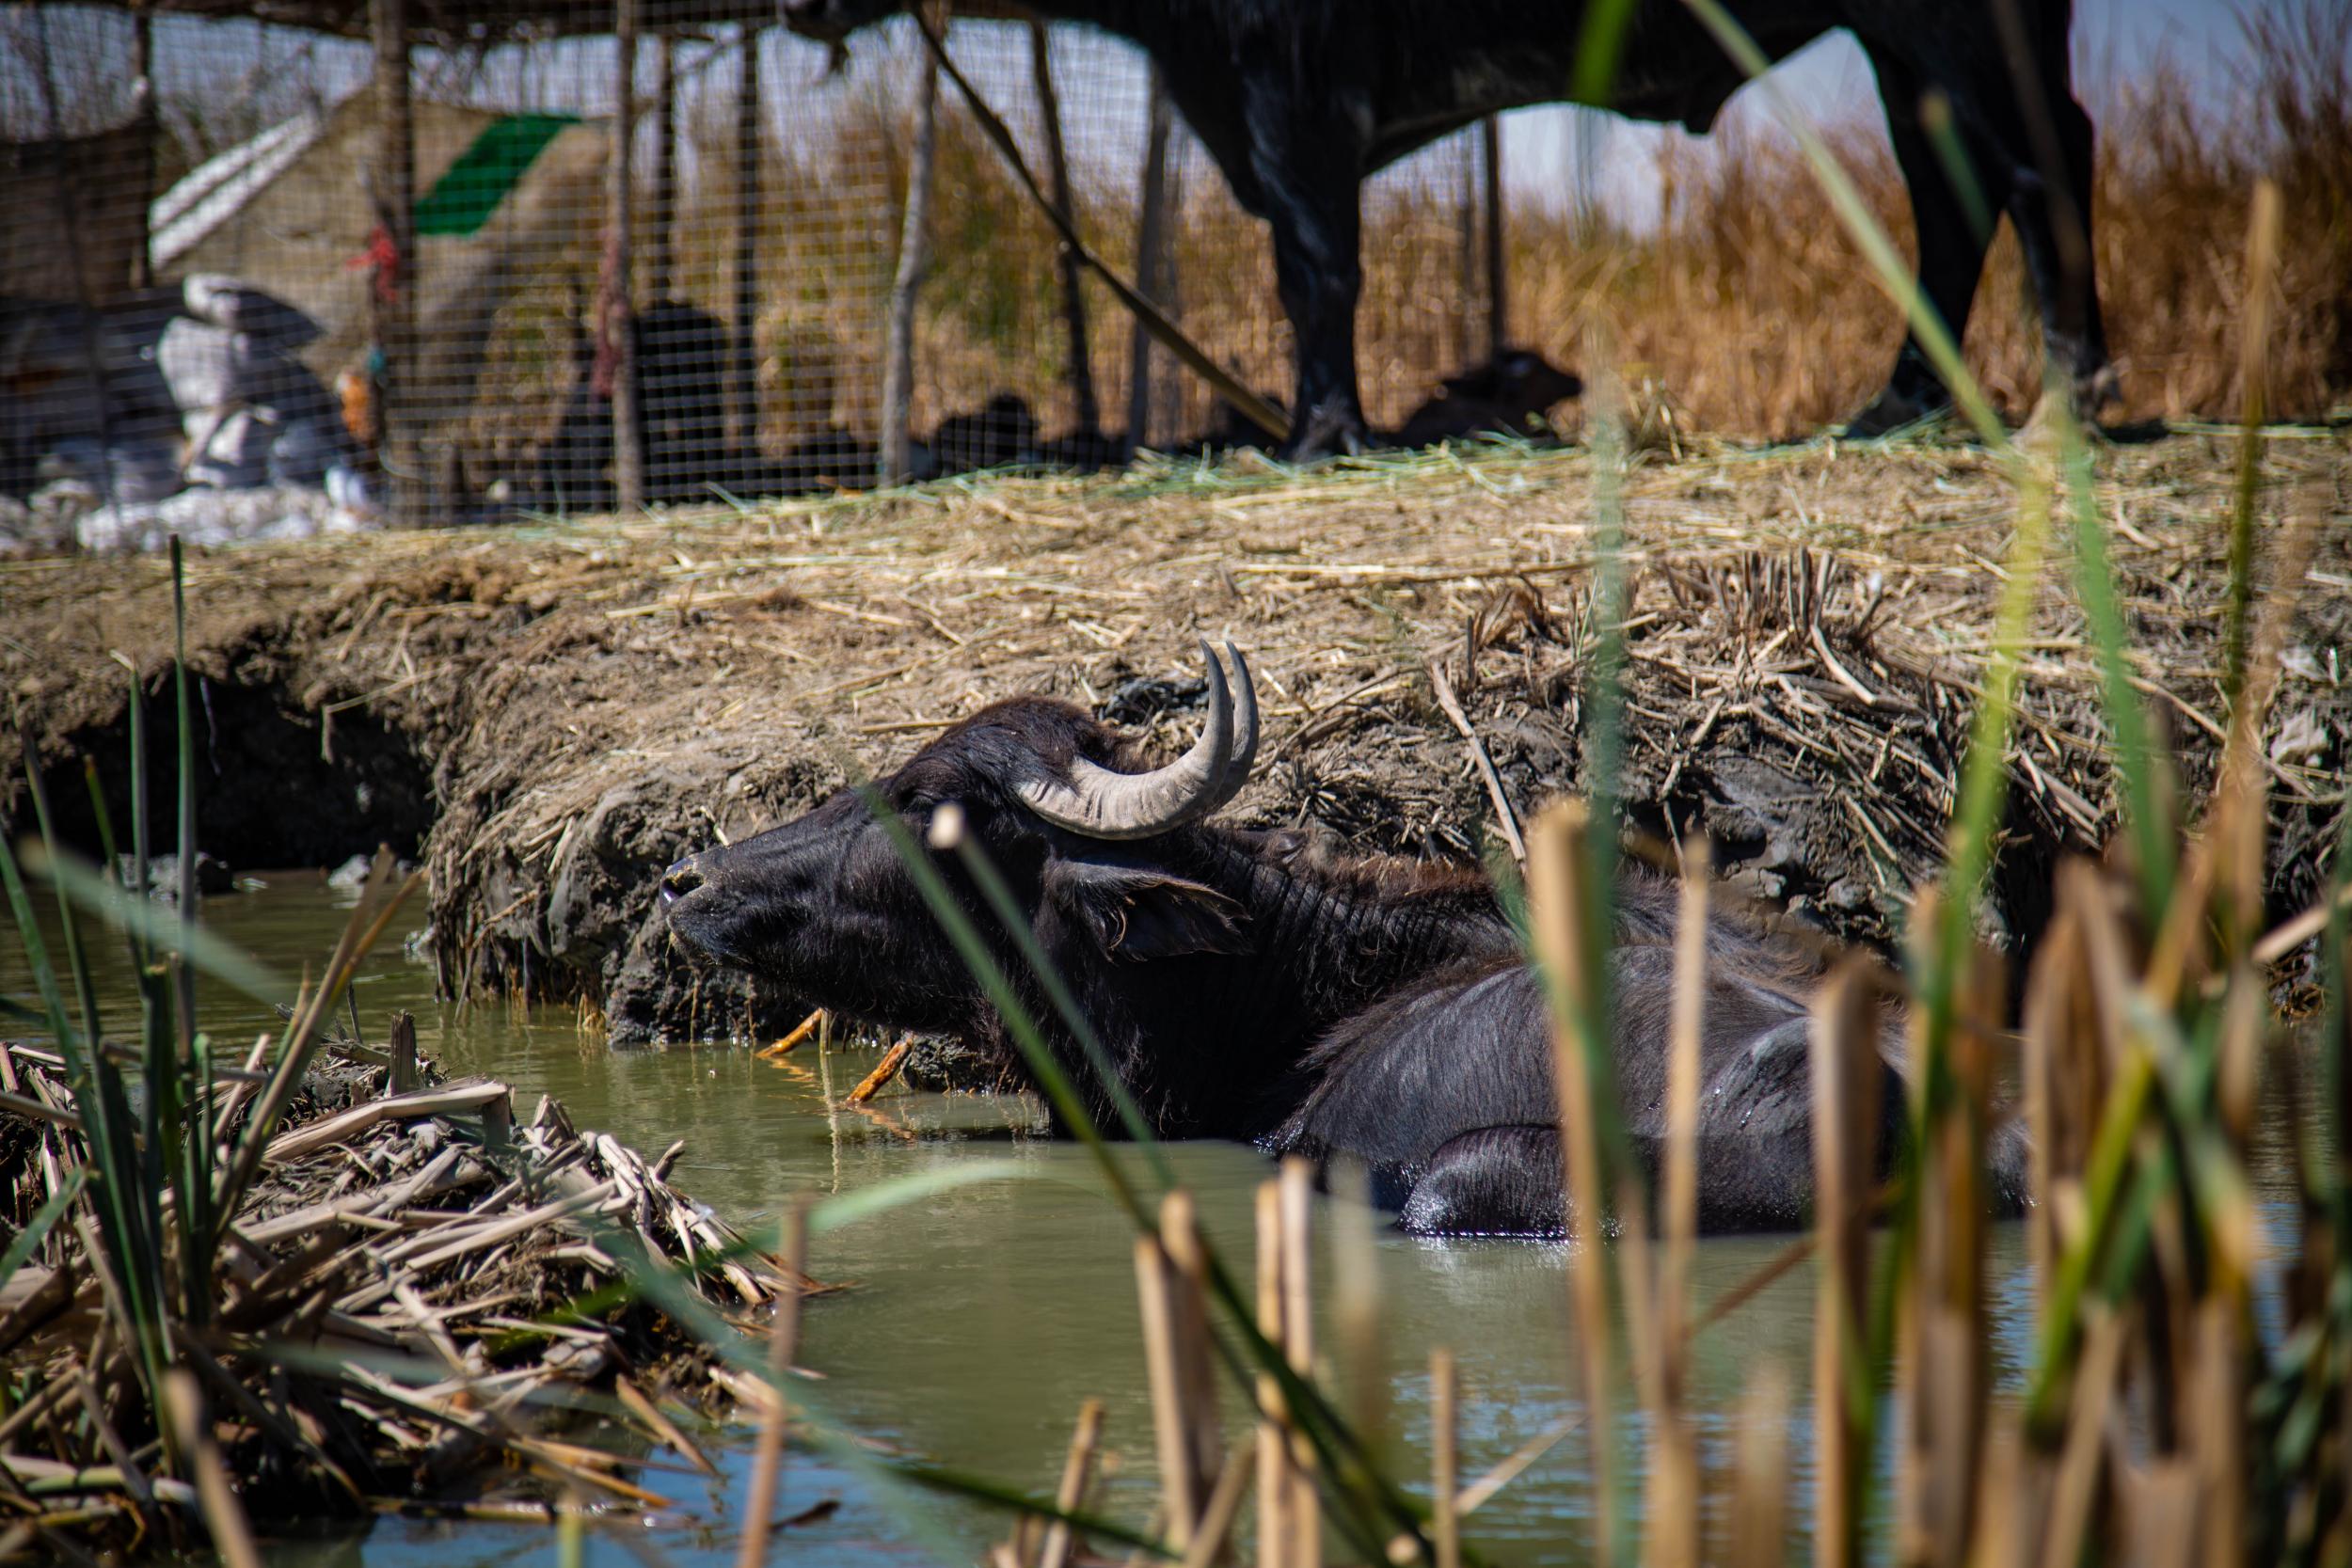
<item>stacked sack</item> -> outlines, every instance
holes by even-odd
[[[342,423],[340,404],[294,353],[318,337],[319,326],[306,314],[265,293],[217,274],[199,274],[185,279],[183,293],[185,313],[167,324],[155,348],[157,365],[180,415],[188,448],[183,469],[187,483],[227,490],[253,489],[267,485],[325,490],[338,468],[357,473],[358,448]]]

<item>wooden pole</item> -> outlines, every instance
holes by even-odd
[[[424,520],[424,478],[417,453],[411,404],[415,388],[407,384],[415,342],[413,308],[416,264],[414,234],[414,118],[405,0],[371,0],[378,128],[371,183],[381,244],[370,295],[375,372],[380,461],[389,483],[389,507],[396,521],[414,525]]]
[[[758,29],[746,24],[742,30],[740,73],[736,120],[737,214],[733,284],[736,359],[732,415],[734,441],[747,456],[756,448],[759,420],[756,380],[756,340],[758,233],[761,212],[762,95]]]
[[[617,508],[624,513],[641,510],[644,502],[645,457],[631,267],[635,211],[631,158],[637,123],[636,67],[641,0],[616,0],[614,16],[615,71],[613,131],[608,182],[607,236],[608,261],[604,321],[612,354],[612,412],[614,437],[613,465]]]
[[[1490,356],[1499,358],[1507,345],[1507,300],[1502,179],[1502,150],[1499,118],[1490,114],[1482,121],[1484,182],[1488,349]]]
[[[1167,269],[1168,153],[1172,117],[1159,71],[1153,67],[1150,78],[1147,140],[1140,183],[1136,272],[1138,291],[1165,310],[1169,308],[1163,278]],[[1128,455],[1151,441],[1152,428],[1152,339],[1138,318],[1130,325],[1128,405],[1124,446]]]
[[[880,481],[898,483],[914,476],[909,419],[913,384],[914,328],[921,280],[927,265],[928,223],[931,201],[936,143],[938,87],[937,60],[927,50],[923,59],[916,105],[916,131],[909,164],[898,263],[889,298],[882,401]]]
[[[656,301],[677,298],[675,233],[676,218],[676,129],[675,36],[666,28],[659,34],[656,99],[656,164],[650,225],[652,235],[650,294]]]
[[[1092,378],[1080,261],[1072,246],[1065,242],[1057,246],[1057,261],[1069,363],[1068,374],[1076,428],[1089,434],[1100,430],[1100,411]],[[1051,200],[1067,223],[1074,223],[1074,200],[1050,57],[1050,37],[1046,24],[1033,19],[1029,24],[1032,67],[1048,152]]]
[[[151,219],[157,172],[156,142],[160,127],[157,93],[153,79],[153,45],[151,0],[139,0],[135,12],[135,91],[136,95],[136,122],[144,132],[139,165],[136,213],[137,242],[133,257],[131,285],[136,291],[153,286]]]
[[[1458,354],[1463,368],[1474,363],[1490,323],[1480,320],[1483,314],[1490,317],[1490,310],[1482,313],[1484,279],[1481,276],[1482,246],[1479,166],[1482,154],[1480,140],[1465,135],[1457,145],[1459,152],[1457,200],[1457,294],[1460,310]]]

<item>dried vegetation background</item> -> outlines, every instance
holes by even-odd
[[[2099,132],[2094,215],[2101,295],[2124,382],[2120,419],[2226,420],[2234,416],[2247,201],[2258,177],[2280,184],[2288,238],[2275,321],[2270,408],[2284,418],[2316,419],[2352,400],[2352,0],[2287,0],[2245,11],[2245,46],[2221,81],[2162,64],[2123,84],[2092,70],[2081,90]],[[1736,101],[1710,138],[1670,137],[1659,158],[1663,216],[1653,231],[1519,204],[1505,218],[1511,336],[1565,365],[1589,369],[1588,337],[1597,328],[1688,428],[1756,440],[1799,438],[1857,411],[1880,388],[1901,335],[1898,310],[1872,284],[1801,157],[1753,93]],[[823,149],[764,150],[761,187],[787,217],[764,254],[756,360],[775,450],[834,422],[870,434],[878,422],[880,301],[858,291],[890,274],[912,130],[898,99],[857,103]],[[1048,435],[1072,427],[1052,234],[952,94],[941,119],[931,276],[918,333],[915,429],[1009,390],[1028,397]],[[1358,318],[1365,401],[1374,421],[1392,428],[1437,388],[1436,377],[1485,354],[1474,201],[1435,177],[1374,182],[1363,209],[1365,289]],[[1258,388],[1287,392],[1292,356],[1263,226],[1239,210],[1212,167],[1194,157],[1177,196],[1174,314],[1205,348]],[[574,251],[503,310],[475,441],[504,451],[536,439],[516,414],[562,405],[575,353],[575,317],[593,297],[597,254],[590,225]],[[723,309],[739,166],[732,126],[706,117],[684,127],[701,178],[680,198],[679,296]],[[2023,418],[2040,388],[2039,356],[2014,241],[2004,228],[1988,265],[1966,345],[1970,364],[2010,414]],[[1833,144],[1898,245],[1912,246],[1908,201],[1877,116],[1829,128]],[[1081,167],[1080,220],[1099,252],[1133,277],[1137,237],[1131,178],[1090,183]],[[1126,407],[1128,323],[1099,285],[1088,285],[1094,381],[1105,411]],[[1156,399],[1155,440],[1189,438],[1214,420],[1208,390],[1174,376]],[[886,168],[887,205],[841,201],[841,168]]]
[[[426,841],[436,953],[451,989],[580,1003],[624,1037],[769,1032],[797,1021],[796,1002],[688,971],[649,912],[660,868],[687,850],[779,821],[864,770],[883,769],[986,701],[1026,689],[1057,692],[1177,747],[1198,714],[1198,637],[1232,637],[1259,669],[1270,728],[1260,777],[1231,810],[1241,822],[1319,825],[1351,846],[1467,859],[1500,842],[1495,807],[1469,742],[1437,699],[1436,663],[1517,815],[1583,784],[1579,693],[1587,653],[1594,460],[1584,452],[1482,449],[1343,464],[1308,476],[1263,466],[932,487],[866,499],[498,532],[400,534],[220,552],[190,562],[191,653],[214,701],[256,692],[336,756],[370,717],[411,749],[439,811]],[[1815,445],[1638,453],[1624,486],[1631,566],[1629,824],[1667,836],[1706,830],[1739,883],[1847,938],[1884,942],[1936,868],[2016,499],[2009,481],[1974,449]],[[2218,646],[2233,439],[2185,436],[2101,456],[2139,673],[2200,791],[2219,744]],[[2270,902],[2290,913],[2312,898],[2352,749],[2351,436],[2273,437],[2259,510],[2266,532],[2296,509],[2319,508],[2323,534],[2266,743],[2277,821]],[[116,747],[113,648],[154,673],[167,664],[168,594],[159,562],[88,559],[0,566],[8,628],[0,667],[30,729],[77,787],[75,749]],[[2039,601],[1996,904],[2013,944],[2039,930],[2055,855],[2101,844],[2114,816],[2092,673],[2061,549]],[[271,800],[266,775],[208,780],[205,800]]]

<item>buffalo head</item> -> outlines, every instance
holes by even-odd
[[[1128,772],[1129,750],[1113,732],[1073,705],[1034,696],[996,703],[947,731],[866,790],[845,789],[794,822],[681,859],[664,874],[660,896],[673,934],[709,957],[787,986],[799,996],[880,1024],[946,1033],[967,1028],[986,1010],[984,995],[942,934],[903,856],[927,852],[979,932],[1000,940],[1004,928],[956,855],[944,852],[947,823],[974,838],[1005,880],[1049,955],[1061,959],[1074,942],[1118,960],[1243,949],[1245,914],[1229,897],[1171,869],[1152,845],[1214,813],[1247,783],[1258,743],[1258,715],[1248,665],[1229,642],[1238,700],[1207,647],[1209,716],[1200,739],[1173,764]],[[1025,970],[1001,939],[999,955],[1013,974]]]

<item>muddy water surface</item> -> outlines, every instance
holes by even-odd
[[[387,943],[357,985],[362,1026],[375,1039],[395,1007],[418,1014],[421,1046],[453,1074],[493,1074],[514,1085],[526,1117],[541,1093],[556,1094],[580,1126],[602,1129],[650,1153],[685,1139],[675,1179],[685,1191],[745,1227],[768,1222],[793,1195],[847,1193],[894,1176],[975,1162],[1005,1163],[1009,1179],[962,1187],[822,1235],[811,1249],[814,1273],[855,1287],[811,1304],[800,1360],[823,1379],[807,1385],[812,1402],[838,1425],[906,1454],[1049,1492],[1081,1400],[1103,1398],[1115,1469],[1097,1506],[1137,1524],[1151,1510],[1152,1460],[1128,1228],[1080,1148],[1034,1136],[1035,1108],[1024,1099],[886,1093],[866,1113],[827,1110],[874,1062],[871,1050],[803,1051],[776,1065],[736,1048],[610,1051],[565,1012],[448,1007],[433,1000],[431,972]],[[1427,1350],[1450,1344],[1463,1368],[1463,1475],[1474,1477],[1579,1408],[1569,1391],[1566,1248],[1517,1243],[1419,1243],[1376,1224],[1370,1227],[1382,1348],[1370,1368],[1335,1365],[1335,1379],[1387,1402],[1399,1475],[1427,1475]],[[837,1511],[789,1531],[773,1555],[789,1562],[974,1561],[1005,1526],[999,1517],[796,1450],[786,1472],[784,1514],[835,1498]],[[1811,1277],[1800,1269],[1702,1338],[1696,1390],[1709,1463],[1725,1462],[1731,1412],[1749,1378],[1776,1367],[1802,1391],[1809,1345]],[[274,1544],[279,1568],[427,1568],[554,1560],[551,1536],[538,1528],[387,1520],[365,1533]],[[1589,1453],[1572,1436],[1474,1517],[1470,1535],[1502,1563],[1588,1560]],[[729,1435],[724,1481],[658,1471],[643,1479],[678,1505],[671,1518],[590,1536],[592,1562],[639,1561],[621,1534],[650,1548],[643,1561],[729,1564],[748,1449],[740,1432]],[[315,872],[205,902],[206,923],[292,978],[323,963],[349,906]],[[1251,1194],[1270,1167],[1244,1147],[1194,1143],[1171,1150],[1214,1241],[1247,1275]],[[2003,1325],[1994,1352],[2010,1376],[2023,1347],[2027,1291],[2017,1227],[1998,1228],[1994,1279]],[[1728,1290],[1778,1250],[1778,1241],[1717,1240],[1700,1246],[1695,1281],[1702,1300]],[[1331,1232],[1364,1217],[1328,1200],[1317,1208],[1322,1346],[1334,1348]],[[204,1026],[223,1039],[246,1039],[277,1019],[210,988]],[[15,932],[0,928],[0,992],[27,990]],[[131,1017],[119,964],[105,973],[118,1027]],[[1806,1449],[1800,1402],[1790,1449]],[[1629,1421],[1622,1443],[1638,1453],[1639,1428]]]

